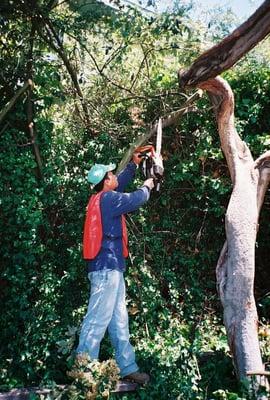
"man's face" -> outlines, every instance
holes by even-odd
[[[118,186],[118,181],[116,175],[112,174],[114,173],[110,171],[110,172],[107,173],[107,178],[105,179],[104,186],[109,190],[115,190]]]

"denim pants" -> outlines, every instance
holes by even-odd
[[[97,359],[99,354],[100,344],[107,328],[112,343],[115,349],[115,355],[116,361],[120,369],[120,373],[122,377],[137,371],[138,367],[135,361],[135,353],[129,341],[128,315],[125,300],[125,285],[123,273],[117,270],[111,270],[106,269],[98,271],[91,272],[87,275],[91,283],[91,290],[87,313],[83,320],[77,353],[88,353],[91,359]]]

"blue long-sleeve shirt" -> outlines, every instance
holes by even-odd
[[[123,255],[122,232],[122,224],[121,217],[122,215],[136,210],[148,200],[150,196],[150,191],[145,185],[133,192],[129,193],[123,193],[126,186],[134,179],[136,166],[132,161],[126,167],[117,177],[118,179],[118,186],[116,191],[112,191],[104,192],[101,196],[100,203],[103,233],[103,237],[100,251],[94,259],[87,262],[87,268],[88,272],[104,269],[116,269],[124,272],[126,265]]]

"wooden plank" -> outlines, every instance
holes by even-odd
[[[0,392],[0,400],[29,400],[30,394],[47,395],[53,392],[54,389],[33,387],[23,388],[13,389],[7,392]],[[139,386],[137,383],[126,381],[119,381],[116,387],[111,393],[122,393],[133,392],[137,390]],[[63,390],[68,387],[65,385],[57,385],[55,389],[59,390]]]
[[[139,385],[136,383],[131,382],[127,381],[119,381],[114,391],[111,392],[114,393],[119,393],[132,392],[137,390]]]
[[[268,371],[249,371],[245,374],[249,376],[257,375],[264,376],[269,376],[270,378],[270,372]]]
[[[46,394],[52,393],[52,389],[42,389],[35,387],[31,387],[33,388],[28,388],[12,389],[11,391],[7,392],[1,392],[0,395],[0,400],[28,400],[30,396],[31,393],[47,395]]]

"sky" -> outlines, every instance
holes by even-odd
[[[248,18],[251,14],[253,14],[258,7],[263,3],[263,0],[209,0],[197,1],[195,2],[201,7],[206,10],[211,8],[218,7],[223,6],[221,7],[231,8],[232,10],[241,21],[243,21]]]
[[[263,0],[234,0],[217,1],[215,0],[205,0],[205,4],[206,2],[210,6],[214,3],[224,3],[225,5],[229,4],[227,5],[232,8],[232,9],[235,13],[237,15],[240,17],[244,17],[245,18],[250,16],[263,2]]]
[[[195,9],[195,15],[199,16],[201,11],[205,12],[214,8],[220,7],[231,8],[238,18],[241,23],[246,19],[262,4],[264,0],[200,0],[192,0],[196,4]],[[156,0],[157,9],[160,11],[164,11],[169,7],[173,5],[173,0]],[[190,2],[189,0],[182,0],[178,3],[187,4]],[[130,0],[130,3],[139,3],[139,0]],[[147,1],[146,0],[142,0],[141,3],[146,5]]]

